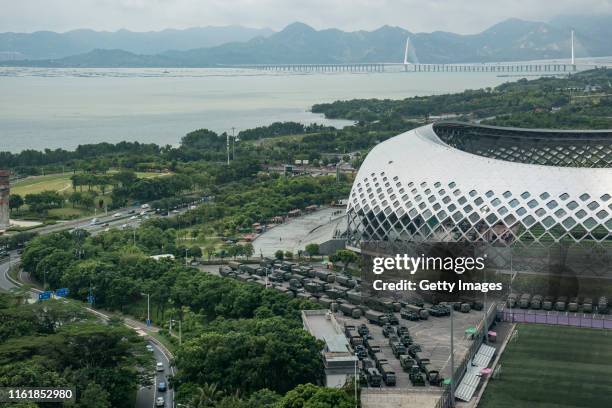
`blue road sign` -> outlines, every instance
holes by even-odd
[[[95,296],[93,295],[88,295],[87,299],[89,304],[93,304],[95,300]]]
[[[65,297],[68,295],[69,291],[69,289],[67,288],[60,288],[55,291],[55,295],[58,297]]]
[[[51,298],[52,292],[50,291],[47,291],[39,293],[39,300],[46,300]]]
[[[149,319],[146,320],[146,325],[149,326],[151,326],[151,320]]]

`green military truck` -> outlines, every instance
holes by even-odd
[[[373,324],[382,325],[381,326],[388,322],[388,317],[383,313],[372,310],[368,310],[365,314],[365,318],[371,323]]]

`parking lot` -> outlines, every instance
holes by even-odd
[[[421,346],[420,357],[429,359],[428,370],[438,370],[443,378],[449,378],[451,373],[450,352],[450,316],[438,317],[431,316],[425,320],[412,321],[401,318],[400,312],[393,312],[399,321],[399,325],[407,327],[410,335],[416,343]],[[359,288],[352,288],[339,284],[336,280],[340,273],[324,280],[317,276],[302,278],[302,282],[319,285],[325,288],[325,292],[315,293],[308,293],[305,284],[296,289],[295,279],[299,276],[291,271],[290,277],[280,278],[283,272],[273,267],[273,272],[268,272],[268,276],[236,270],[231,276],[238,279],[264,285],[267,278],[268,284],[279,290],[299,297],[308,298],[325,306],[330,302],[337,303],[347,302],[347,293],[354,292]],[[426,393],[425,399],[431,398],[433,407],[441,392],[440,387],[433,386],[428,383],[424,386],[416,386],[411,383],[408,373],[402,369],[399,359],[395,357],[389,344],[389,339],[383,335],[383,327],[375,323],[371,323],[364,317],[354,318],[346,315],[339,310],[334,313],[337,320],[341,326],[350,325],[357,327],[364,323],[368,328],[371,336],[370,342],[381,345],[382,353],[396,375],[396,384],[392,386],[385,386],[383,381],[382,389],[387,389],[391,392]],[[477,327],[484,315],[483,311],[472,310],[466,313],[458,311],[453,311],[454,327],[454,337],[455,367],[460,364],[472,343],[468,329]],[[319,265],[308,265],[309,269],[318,270],[319,274],[332,273]],[[331,300],[332,292],[339,297]],[[369,309],[364,305],[360,305],[363,311]],[[257,265],[249,268],[256,269]]]

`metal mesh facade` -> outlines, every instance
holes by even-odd
[[[537,253],[553,246],[583,246],[608,251],[612,246],[612,168],[611,164],[612,132],[554,132],[510,129],[487,127],[457,123],[442,123],[422,127],[397,136],[377,146],[366,158],[355,180],[348,203],[348,244],[357,249],[363,241],[454,242],[483,243],[500,248],[520,246]],[[509,151],[514,152],[509,156],[503,156]]]

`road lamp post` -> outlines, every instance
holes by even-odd
[[[450,362],[451,366],[450,385],[450,406],[453,407],[455,406],[455,400],[454,391],[455,387],[454,382],[455,378],[454,355],[454,327],[453,308],[451,304],[450,311]]]
[[[148,293],[141,293],[141,295],[146,295],[147,297],[147,317],[146,324],[149,328],[151,326],[150,313],[150,294]]]
[[[180,320],[178,320],[179,330],[179,345],[183,344],[182,343],[182,321]],[[174,319],[170,319],[170,325],[169,323],[170,329],[170,333],[172,333],[172,325],[175,320]]]

